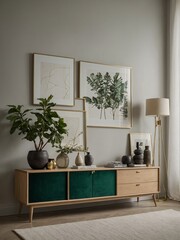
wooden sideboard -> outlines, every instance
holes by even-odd
[[[24,205],[29,207],[29,221],[32,222],[34,208],[72,204],[114,200],[133,197],[137,197],[138,200],[140,196],[147,195],[152,195],[156,207],[156,201],[155,196],[159,191],[159,167],[148,167],[116,168],[110,168],[99,167],[91,169],[65,169],[43,170],[21,170],[19,169],[15,170],[15,195],[20,204],[19,212],[20,214],[23,206]]]

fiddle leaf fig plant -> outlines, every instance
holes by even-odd
[[[12,124],[10,131],[10,135],[17,131],[19,135],[24,135],[23,139],[25,139],[29,141],[33,141],[34,145],[36,151],[42,151],[47,144],[51,143],[52,147],[55,147],[61,145],[61,142],[67,133],[67,128],[66,130],[67,125],[61,117],[52,109],[56,104],[51,101],[53,97],[51,94],[48,98],[39,98],[39,106],[36,110],[28,109],[23,110],[24,105],[8,105],[9,109],[7,118]]]

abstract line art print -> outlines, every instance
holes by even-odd
[[[62,57],[45,55],[38,54],[34,54],[34,72],[33,99],[33,103],[36,104],[38,103],[38,98],[46,98],[51,95],[53,95],[54,102],[58,105],[67,106],[74,106],[74,59]]]

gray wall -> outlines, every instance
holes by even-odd
[[[166,44],[165,38],[166,30],[166,1],[160,0],[47,0],[0,0],[0,116],[0,181],[1,185],[0,204],[0,215],[13,213],[15,212],[17,203],[14,198],[13,189],[13,174],[15,168],[27,168],[26,156],[28,151],[32,148],[32,144],[23,140],[17,135],[9,136],[10,125],[5,119],[5,114],[7,109],[6,104],[23,104],[30,107],[32,100],[32,53],[39,53],[71,57],[75,58],[77,62],[80,60],[116,65],[129,66],[133,67],[133,79],[132,83],[133,103],[133,129],[88,128],[88,145],[91,152],[95,159],[96,164],[104,164],[117,158],[129,152],[128,132],[149,132],[153,133],[153,119],[145,116],[145,99],[153,97],[163,97],[165,92],[166,68],[165,58],[166,54],[165,48]],[[56,157],[57,153],[47,148],[51,153],[52,157]],[[70,155],[72,165],[74,161],[75,155]],[[76,84],[78,80],[76,76]]]

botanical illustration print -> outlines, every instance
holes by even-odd
[[[58,99],[60,95],[61,99],[69,99],[70,97],[70,67],[66,66],[62,64],[58,64],[45,62],[41,62],[41,68],[40,72],[41,74],[40,78],[41,80],[41,84],[40,95],[46,97],[53,93],[54,99]]]
[[[106,113],[107,109],[110,109],[110,112],[112,116],[112,119],[115,120],[117,112],[124,118],[128,118],[128,106],[127,97],[128,91],[127,93],[128,82],[123,80],[119,73],[115,73],[114,75],[110,75],[107,71],[104,75],[100,72],[96,73],[92,73],[88,76],[87,77],[87,82],[90,87],[91,87],[91,91],[93,92],[93,97],[85,96],[86,100],[86,102],[90,104],[100,110],[99,118],[102,119],[102,118],[106,119],[107,118]]]

